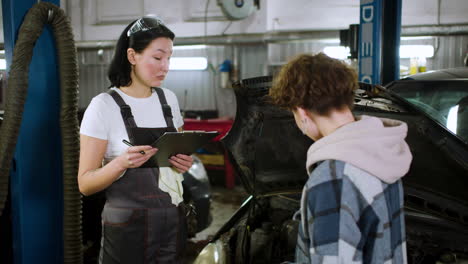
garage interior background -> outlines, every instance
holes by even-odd
[[[120,31],[134,18],[150,13],[159,15],[176,34],[174,58],[181,57],[205,57],[208,64],[206,68],[201,70],[171,70],[164,86],[176,92],[182,111],[216,111],[219,117],[235,117],[235,97],[232,89],[222,88],[220,66],[226,59],[233,63],[234,71],[231,75],[231,79],[241,79],[271,74],[291,57],[298,53],[326,51],[333,56],[346,59],[345,47],[340,47],[339,31],[359,22],[359,0],[330,0],[325,2],[317,0],[296,0],[287,2],[278,0],[260,1],[260,8],[244,19],[231,21],[226,18],[215,0],[175,0],[171,1],[155,0],[134,0],[130,8],[127,0],[63,0],[59,3],[71,20],[78,52],[79,71],[79,109],[85,109],[93,96],[108,89],[108,82],[106,72],[111,59],[114,45]],[[402,0],[402,14],[401,45],[426,45],[430,52],[423,58],[410,58],[402,54],[400,76],[409,74],[413,66],[424,66],[429,70],[463,66],[463,60],[468,53],[468,0]],[[5,76],[4,51],[0,53],[0,75]],[[1,89],[0,110],[3,110],[5,88]],[[1,26],[0,43],[3,43],[3,26]]]
[[[357,63],[347,58],[346,48],[340,46],[340,30],[348,29],[350,25],[359,23],[359,0],[294,0],[290,1],[270,0],[260,0],[260,7],[244,19],[233,21],[227,19],[217,4],[218,0],[174,0],[170,1],[156,0],[135,0],[131,2],[123,0],[63,0],[59,3],[71,20],[78,52],[79,74],[79,107],[81,111],[85,109],[94,95],[106,90],[109,84],[106,75],[117,36],[129,22],[137,17],[150,13],[159,15],[176,34],[174,58],[205,58],[208,65],[200,70],[172,70],[163,86],[175,91],[181,108],[186,113],[195,111],[216,113],[213,117],[234,118],[236,107],[233,89],[223,86],[221,65],[227,60],[231,61],[234,68],[230,77],[234,80],[272,74],[291,57],[299,53],[314,53],[324,51],[329,55],[344,59],[353,66]],[[402,12],[401,45],[410,48],[409,55],[403,55],[400,61],[402,76],[421,70],[432,70],[462,66],[468,52],[468,0],[402,0]],[[0,117],[3,112],[5,100],[5,80],[6,70],[2,19],[0,19],[0,112]],[[428,49],[428,54],[415,53]]]

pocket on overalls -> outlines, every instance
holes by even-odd
[[[103,264],[112,263],[143,263],[145,254],[146,242],[146,214],[144,210],[140,209],[134,209],[120,208],[105,206],[102,213],[103,231],[102,247],[103,259]]]

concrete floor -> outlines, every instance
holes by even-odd
[[[193,238],[188,241],[185,263],[187,264],[191,264],[198,254],[204,247],[208,243],[210,239],[222,226],[234,213],[248,196],[244,189],[239,185],[232,189],[227,189],[220,186],[212,186],[212,193],[211,212],[213,219],[211,224],[204,230],[200,232]]]

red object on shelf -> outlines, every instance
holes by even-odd
[[[211,141],[217,142],[227,134],[231,128],[233,123],[233,120],[229,118],[218,118],[216,119],[201,120],[195,119],[184,119],[184,130],[193,130],[216,131],[221,133]],[[232,165],[230,162],[225,149],[224,149],[224,158],[225,184],[228,189],[234,188],[235,185],[234,172]]]
[[[212,131],[216,131],[220,133],[218,136],[213,139],[213,141],[218,141],[228,133],[231,128],[233,123],[232,119],[223,118],[219,118],[217,119],[209,119],[205,120],[191,119],[184,119],[184,130],[197,130]]]

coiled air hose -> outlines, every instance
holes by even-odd
[[[34,45],[41,34],[44,26],[48,23],[52,27],[58,54],[61,94],[60,122],[63,159],[63,175],[64,215],[63,219],[64,263],[82,263],[81,204],[81,196],[78,190],[77,178],[79,153],[79,145],[77,111],[78,76],[76,56],[76,49],[70,23],[63,10],[57,6],[48,2],[41,2],[34,5],[28,12],[20,28],[13,55],[13,59],[9,74],[4,117],[0,130],[0,215],[3,210],[8,192],[9,172],[18,136],[28,88],[28,78],[29,66],[32,58]]]

